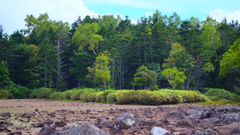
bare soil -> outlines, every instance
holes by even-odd
[[[29,99],[11,99],[9,100],[0,100],[0,112],[20,113],[27,113],[32,112],[36,109],[38,109],[40,111],[53,111],[65,109],[66,110],[78,111],[83,110],[81,111],[90,110],[95,110],[97,111],[114,109],[118,108],[119,109],[131,109],[146,108],[150,107],[151,108],[155,108],[159,106],[141,105],[119,105],[113,104],[93,103],[85,103],[73,101],[65,101],[49,100]],[[165,106],[172,107],[177,105],[160,105],[163,106]]]

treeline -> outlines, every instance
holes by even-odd
[[[208,16],[205,21],[200,22],[198,19],[193,17],[187,20],[181,20],[179,15],[175,12],[170,16],[162,15],[158,10],[154,14],[148,17],[143,17],[138,20],[137,24],[133,24],[128,18],[115,17],[111,15],[105,15],[94,18],[87,16],[83,19],[80,17],[70,25],[66,22],[51,20],[47,14],[42,14],[37,17],[28,14],[25,19],[26,25],[26,29],[16,31],[10,35],[5,34],[2,27],[0,27],[0,59],[1,63],[0,70],[0,80],[2,87],[6,85],[11,81],[16,84],[33,89],[42,87],[55,88],[61,91],[77,87],[98,87],[104,89],[110,88],[113,89],[153,89],[171,87],[181,89],[200,89],[204,87],[222,88],[234,91],[239,90],[239,78],[240,50],[239,48],[240,26],[237,21],[228,22],[224,18],[222,22],[218,22]]]

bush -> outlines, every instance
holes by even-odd
[[[80,100],[80,95],[85,91],[81,90],[73,90],[72,94],[71,95],[71,99],[74,100]]]
[[[208,87],[208,91],[203,95],[206,95],[210,100],[215,101],[229,100],[232,101],[239,101],[240,97],[239,96],[235,94],[230,92],[223,89],[209,88]]]
[[[96,102],[107,102],[107,95],[116,91],[112,90],[107,90],[105,91],[104,91],[96,93],[95,98],[96,98]]]
[[[39,94],[37,94],[37,98],[50,98],[50,96],[53,92],[52,93],[53,90],[49,88],[41,88],[41,90]]]
[[[81,94],[80,99],[85,101],[88,102],[95,102],[96,100],[95,96],[96,94],[97,93],[83,92],[85,93]]]
[[[33,91],[29,94],[29,98],[50,98],[50,96],[53,92],[55,90],[48,88],[43,87],[41,88],[40,88],[32,90]]]
[[[71,99],[71,98],[73,91],[72,90],[68,90],[64,92],[63,91],[63,95],[64,99]]]
[[[177,90],[177,91],[180,95],[182,98],[183,103],[190,103],[199,102],[203,102],[207,101],[207,98],[200,93],[201,92],[196,91],[182,90]]]
[[[63,98],[62,94],[63,96],[63,92],[55,92],[50,95],[50,99],[63,99],[62,96]]]
[[[8,99],[10,95],[10,93],[6,90],[0,90],[0,99]]]
[[[136,104],[140,103],[138,101],[138,95],[139,91],[129,90],[121,90],[117,91],[115,96],[117,101],[117,103],[122,104]]]
[[[7,86],[3,88],[3,89],[7,90],[10,94],[11,96],[9,98],[23,99],[28,98],[31,92],[29,89],[20,85],[15,84],[12,82]]]
[[[107,100],[106,98],[107,102],[108,103],[113,103],[117,102],[117,100],[115,96],[116,96],[116,92],[112,92],[114,93],[111,93],[107,95]]]
[[[172,104],[181,103],[182,99],[180,95],[177,93],[173,91],[146,91],[144,90],[139,92],[139,102],[142,104],[152,105],[167,104],[165,103]]]

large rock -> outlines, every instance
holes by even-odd
[[[217,134],[213,129],[209,128],[208,129],[202,130],[197,130],[193,131],[192,135],[217,135]]]
[[[177,126],[180,127],[187,127],[194,128],[198,122],[198,119],[195,117],[191,115],[187,117],[186,117],[183,119],[179,121],[178,120]]]
[[[116,122],[116,126],[120,129],[127,129],[134,125],[135,123],[135,121],[133,115],[129,112],[125,113],[121,116],[122,117],[117,118]]]
[[[56,135],[56,130],[54,126],[53,125],[49,125],[45,124],[40,131],[38,135]]]
[[[0,131],[9,131],[5,126],[0,123]]]
[[[231,131],[231,135],[239,135],[240,133],[240,127],[238,127],[236,128]]]
[[[236,121],[240,121],[240,113],[229,113],[225,114],[221,114],[220,118],[224,121],[224,123],[228,124],[232,123]]]
[[[191,110],[186,111],[186,115],[191,116],[193,116],[199,119],[201,119],[210,118],[210,117],[212,113],[213,112],[209,109],[199,110],[193,109],[189,109]]]
[[[200,124],[205,128],[207,128],[212,127],[221,122],[221,120],[217,118],[211,118],[207,119],[204,119],[200,121]]]
[[[61,131],[56,134],[58,135],[108,135],[107,133],[100,129],[92,125],[88,122],[83,122],[82,124],[78,125],[67,130]]]
[[[25,113],[21,115],[21,117],[26,118],[31,118],[32,116],[32,114],[30,113]]]
[[[53,124],[53,120],[49,119],[46,120],[42,123],[45,124],[49,125]]]
[[[153,127],[151,131],[151,135],[166,135],[170,134],[168,131],[160,127]]]
[[[56,127],[65,127],[63,126],[68,125],[64,122],[62,121],[58,121],[54,123]]]
[[[11,117],[11,114],[9,113],[0,113],[0,116],[5,117]]]
[[[109,130],[110,135],[124,135],[124,132],[120,130],[113,127],[113,128]]]
[[[114,126],[114,122],[112,121],[108,121],[107,119],[103,118],[99,118],[98,117],[96,126],[100,128],[112,128]]]

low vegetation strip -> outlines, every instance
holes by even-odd
[[[197,91],[174,90],[160,90],[156,91],[140,90],[115,90],[97,91],[93,89],[91,89],[85,88],[87,89],[75,90],[70,90],[63,92],[55,92],[51,94],[50,99],[65,99],[78,100],[82,100],[88,102],[97,102],[108,103],[129,104],[135,104],[154,105],[169,104],[186,103],[203,102],[207,101],[207,98],[199,92]]]

